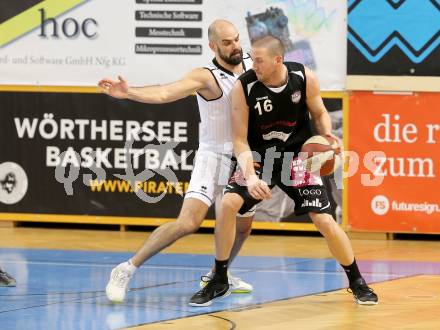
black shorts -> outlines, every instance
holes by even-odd
[[[328,197],[327,190],[318,176],[311,179],[307,175],[305,180],[298,181],[294,179],[295,173],[292,169],[290,176],[290,180],[282,180],[281,171],[273,171],[272,178],[269,183],[265,178],[260,170],[256,170],[257,175],[261,178],[266,181],[271,189],[276,185],[286,193],[295,203],[295,215],[301,215],[310,212],[332,214],[331,209],[330,202]],[[238,213],[243,214],[250,210],[261,201],[253,198],[249,193],[246,185],[244,185],[244,180],[240,170],[236,168],[225,190],[225,193],[235,193],[243,197],[244,203]]]

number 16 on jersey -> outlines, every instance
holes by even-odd
[[[258,112],[260,116],[263,115],[263,109],[264,111],[265,112],[271,112],[273,109],[273,105],[271,100],[269,99],[267,99],[263,101],[264,102],[258,101],[254,107]]]

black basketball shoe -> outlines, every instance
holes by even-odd
[[[0,286],[12,287],[16,286],[16,280],[10,275],[7,272],[3,271],[0,267]]]
[[[224,297],[228,296],[231,292],[229,290],[229,286],[228,282],[222,283],[219,278],[214,275],[213,279],[205,276],[202,276],[201,280],[207,283],[202,289],[192,296],[189,302],[189,306],[199,307],[203,307],[211,305],[213,300]]]
[[[378,304],[378,297],[374,292],[367,284],[363,278],[359,278],[350,284],[350,288],[347,290],[352,293],[356,302],[361,305],[374,305]]]

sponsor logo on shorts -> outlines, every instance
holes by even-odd
[[[323,193],[322,192],[320,189],[316,189],[314,188],[310,189],[306,188],[307,189],[299,189],[299,192],[300,196],[319,196]]]
[[[327,205],[321,208],[320,210],[322,210],[326,209],[330,207],[330,202],[328,201]]]
[[[304,200],[301,206],[302,207],[317,207],[321,208],[323,206],[319,199],[317,198],[311,201],[307,200]],[[329,206],[324,207],[326,208]]]

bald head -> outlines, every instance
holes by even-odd
[[[272,36],[266,36],[254,42],[252,45],[253,48],[262,48],[267,49],[268,53],[272,56],[280,56],[284,58],[285,50],[284,46],[280,39],[277,38]]]
[[[238,65],[242,62],[243,58],[243,54],[239,39],[239,35],[238,31],[234,25],[230,22],[226,20],[219,19],[212,22],[208,29],[209,45],[210,47],[215,53],[217,61],[219,61],[221,65],[230,65],[234,66]]]
[[[218,19],[211,23],[211,24],[208,29],[208,37],[210,42],[217,42],[217,41],[222,39],[222,35],[227,34],[234,34],[234,38],[238,33],[234,25],[230,22],[226,20]]]

